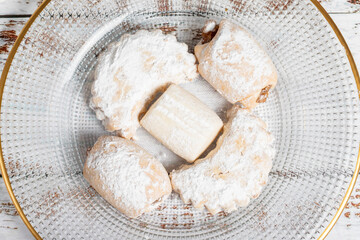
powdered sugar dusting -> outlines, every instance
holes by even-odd
[[[216,26],[216,22],[213,20],[208,20],[205,24],[205,25],[202,31],[203,33],[207,33],[212,31],[214,30]]]
[[[199,71],[206,80],[208,81],[231,102],[234,103],[253,94],[258,92],[267,85],[268,78],[271,79],[276,72],[273,63],[267,54],[250,34],[245,30],[228,20],[221,20],[218,31],[212,42],[197,46],[196,45],[195,52],[199,61]],[[205,30],[209,27],[205,25]]]
[[[112,192],[113,198],[120,202],[121,208],[135,209],[138,215],[142,211],[147,211],[156,206],[149,206],[158,199],[151,198],[156,195],[155,191],[171,193],[170,183],[165,170],[157,160],[135,144],[128,140],[122,138],[110,136],[105,136],[100,138],[93,148],[90,152],[86,163],[87,167],[90,171],[94,172],[92,182],[99,176],[102,183],[100,192]],[[155,168],[160,166],[160,172],[154,171],[154,164]],[[162,200],[166,198],[165,195]]]
[[[136,133],[135,137],[135,142],[144,149],[161,162],[164,167],[167,171],[167,172],[171,172],[172,170],[177,168],[187,162],[182,158],[180,157],[163,145],[147,131],[143,128],[139,128]]]
[[[223,210],[230,212],[236,210],[238,206],[247,206],[251,198],[256,198],[260,193],[262,188],[266,183],[271,167],[273,158],[275,154],[275,149],[271,146],[274,140],[272,136],[266,129],[266,124],[248,111],[235,106],[229,112],[229,121],[224,127],[224,132],[217,142],[217,146],[206,158],[198,160],[191,166],[186,165],[178,170],[174,170],[171,174],[172,183],[174,190],[180,194],[185,203],[192,203],[195,207],[200,208],[204,206],[213,214]]]
[[[98,64],[95,73],[95,80],[92,87],[92,97],[90,101],[90,106],[95,110],[97,118],[102,121],[107,131],[119,131],[119,134],[127,138],[131,138],[139,126],[138,116],[143,109],[145,104],[152,98],[155,93],[171,83],[180,83],[193,80],[197,75],[194,55],[188,53],[188,48],[186,44],[177,42],[176,37],[172,35],[164,35],[161,30],[149,31],[141,30],[132,35],[128,34],[124,34],[119,41],[109,45],[108,49],[99,56]]]
[[[129,179],[133,179],[136,175],[137,181],[141,181],[144,184],[150,184],[150,178],[142,171],[138,171],[142,168],[139,165],[138,157],[132,153],[133,149],[130,149],[126,146],[120,146],[113,152],[110,150],[114,143],[112,142],[107,142],[104,146],[103,151],[96,152],[94,155],[90,155],[88,159],[88,167],[98,170],[101,179],[104,183],[103,187],[109,188],[116,198],[122,198],[124,201],[131,202],[133,206],[145,207],[146,197],[145,189],[141,188],[136,191],[129,191],[129,187],[136,187],[135,184],[127,183]]]

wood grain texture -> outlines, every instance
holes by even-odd
[[[31,15],[42,1],[43,0],[0,0],[0,15]]]
[[[350,14],[331,14],[331,16],[334,21],[337,25],[341,31],[342,34],[347,42],[349,46],[355,61],[358,68],[359,70],[360,66],[360,12],[356,12],[358,13]]]
[[[334,240],[355,240],[360,239],[360,177],[359,177],[352,194],[340,218],[329,235],[327,239]],[[331,14],[332,18],[342,33],[351,51],[355,61],[359,70],[360,64],[360,12],[356,13],[348,14]]]
[[[328,12],[333,13],[331,16],[343,34],[351,50],[358,67],[360,67],[360,0],[321,0],[322,4]],[[348,203],[338,222],[330,233],[327,239],[334,240],[340,239],[343,240],[353,240],[360,239],[360,178],[359,178]],[[12,204],[2,180],[0,178],[0,239],[12,240],[23,239],[34,239],[20,218]],[[2,70],[4,64],[12,45],[27,19],[17,17],[15,18],[0,18],[0,69]],[[19,14],[30,14],[34,11],[36,7],[41,1],[39,0],[0,0],[0,15]]]
[[[327,11],[329,13],[355,13],[360,11],[360,0],[318,0]]]
[[[4,184],[2,179],[0,179],[0,239],[5,240],[29,239],[34,239],[32,235],[23,222],[17,212],[14,206],[11,201]]]
[[[21,30],[28,18],[0,18],[0,69],[2,70],[3,67],[12,46]]]

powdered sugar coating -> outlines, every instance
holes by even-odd
[[[199,62],[198,69],[202,77],[206,80],[226,98],[230,103],[241,102],[245,107],[252,108],[256,106],[256,101],[262,89],[268,85],[275,86],[277,79],[277,73],[275,67],[270,58],[253,37],[244,29],[228,20],[222,20],[219,25],[219,28],[214,38],[208,43],[202,44],[195,46],[195,54]],[[206,26],[203,30],[208,30],[211,26]]]
[[[168,175],[162,164],[144,150],[131,141],[123,138],[112,136],[101,136],[90,151],[87,158],[84,168],[84,176],[91,185],[110,203],[126,215],[130,217],[136,217],[157,207],[171,192],[171,187]]]
[[[201,208],[204,206],[213,214],[222,210],[229,212],[236,210],[238,206],[243,207],[248,205],[251,198],[257,198],[261,191],[262,187],[266,184],[272,164],[272,160],[275,154],[275,149],[271,146],[274,140],[272,135],[266,129],[267,127],[265,123],[247,110],[241,109],[236,105],[228,111],[229,121],[225,124],[223,134],[218,140],[216,148],[211,152],[205,158],[197,160],[193,165],[184,165],[178,170],[173,170],[170,176],[173,188],[177,192],[178,192],[185,203],[191,203],[197,208]]]
[[[155,95],[157,91],[162,90],[171,83],[177,84],[193,80],[197,75],[197,71],[195,63],[195,58],[193,54],[188,53],[188,47],[186,44],[177,42],[176,37],[172,35],[164,35],[161,30],[150,31],[140,30],[132,35],[128,34],[124,34],[118,42],[110,44],[106,51],[99,56],[98,63],[95,73],[95,80],[91,88],[92,96],[90,103],[90,107],[95,110],[97,118],[102,121],[107,131],[118,131],[120,135],[126,138],[131,138],[139,126],[138,116],[143,111],[146,104]]]
[[[214,20],[207,20],[205,24],[202,31],[203,33],[207,33],[214,30],[216,26],[216,21]]]

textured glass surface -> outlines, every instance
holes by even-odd
[[[339,206],[349,184],[357,158],[359,138],[359,105],[356,86],[344,50],[324,18],[310,1],[296,0],[257,0],[253,1],[235,0],[212,1],[208,0],[78,0],[70,1],[52,0],[31,27],[22,42],[14,59],[7,78],[2,102],[1,123],[1,138],[5,163],[15,195],[28,219],[43,239],[170,239],[184,237],[191,239],[302,239],[317,238],[327,225]],[[216,19],[227,18],[238,23],[250,31],[266,49],[275,64],[279,74],[279,82],[266,103],[259,105],[256,111],[268,124],[276,139],[276,155],[268,184],[260,196],[248,206],[230,214],[220,213],[214,216],[183,204],[177,195],[173,194],[166,202],[157,209],[136,219],[128,219],[102,199],[83,178],[82,170],[87,148],[91,147],[99,135],[106,133],[88,105],[93,71],[97,55],[111,42],[115,41],[125,32],[158,28],[176,35],[180,41],[188,43],[192,47],[201,39],[199,30],[208,18]]]

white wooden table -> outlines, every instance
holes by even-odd
[[[27,20],[36,8],[41,2],[41,0],[0,0],[0,66],[1,72],[9,51],[17,36]],[[322,0],[321,3],[329,13],[343,34],[352,52],[359,69],[360,67],[360,0]],[[34,239],[22,221],[18,214],[9,197],[2,179],[0,179],[0,240]],[[355,240],[360,239],[360,178],[341,217],[329,235],[327,239],[335,240],[339,239],[344,240]]]

